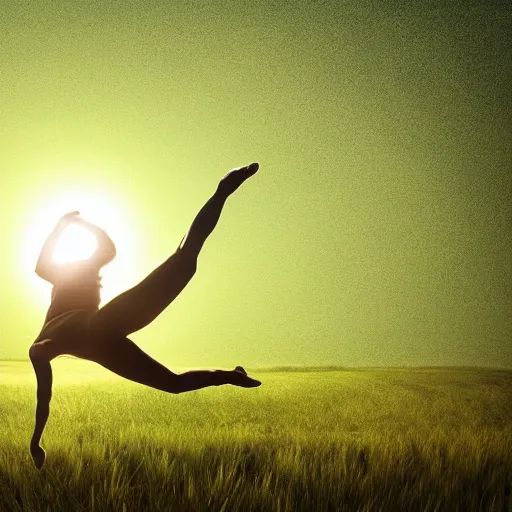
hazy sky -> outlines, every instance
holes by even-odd
[[[229,200],[219,224],[200,257],[197,275],[176,302],[149,327],[131,337],[153,356],[172,366],[202,367],[293,365],[477,365],[512,366],[512,106],[511,9],[489,2],[390,2],[339,1],[309,2],[242,1],[46,2],[2,2],[0,17],[0,81],[1,263],[0,358],[23,358],[40,329],[49,299],[50,285],[40,282],[33,271],[38,249],[26,253],[24,240],[39,222],[44,209],[66,191],[94,190],[115,209],[131,242],[118,259],[125,262],[115,287],[108,288],[108,274],[116,272],[117,261],[103,271],[106,298],[135,284],[174,250],[196,213],[228,169],[258,160],[262,171]]]

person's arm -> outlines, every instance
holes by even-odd
[[[30,450],[35,466],[40,470],[45,462],[46,453],[40,445],[41,438],[50,412],[50,403],[52,395],[52,369],[48,358],[42,357],[38,346],[33,345],[29,352],[30,358],[36,375],[37,383],[37,400],[34,431],[30,443]]]
[[[62,233],[79,213],[78,211],[72,211],[60,218],[52,233],[48,237],[42,247],[36,266],[35,271],[38,276],[52,283],[55,281],[55,265],[52,258],[57,243]]]
[[[104,230],[80,217],[76,217],[74,221],[77,225],[81,225],[95,236],[98,246],[94,254],[91,258],[98,262],[99,266],[103,266],[112,261],[116,256],[116,248],[114,243],[108,234]]]

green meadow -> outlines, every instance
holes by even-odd
[[[0,362],[0,511],[363,511],[511,511],[510,488],[512,476],[512,370],[464,368],[365,369],[321,368],[257,370],[248,373],[263,381],[260,388],[247,390],[230,386],[214,387],[179,395],[170,395],[123,380],[90,363],[62,358],[54,362],[54,391],[49,422],[42,441],[48,457],[42,471],[35,470],[28,450],[35,405],[35,380],[28,362]]]

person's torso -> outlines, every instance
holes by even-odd
[[[99,269],[88,266],[83,261],[71,264],[63,265],[54,283],[51,298],[51,304],[46,317],[45,324],[57,316],[69,311],[89,309],[97,309],[101,301],[100,293],[101,285],[101,279],[99,275]]]
[[[89,326],[91,318],[98,312],[92,308],[87,310],[75,310],[66,312],[55,317],[46,323],[33,343],[37,343],[46,339],[52,339],[51,345],[53,353],[52,358],[60,355],[67,354],[88,359],[90,355],[90,337]]]

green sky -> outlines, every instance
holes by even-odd
[[[173,251],[196,213],[227,169],[259,160],[262,171],[229,200],[218,227],[203,250],[195,278],[173,305],[149,327],[131,337],[153,356],[172,366],[199,367],[295,365],[475,365],[512,366],[512,104],[511,11],[490,2],[449,3],[336,1],[314,2],[245,1],[45,2],[3,2],[0,17],[0,85],[1,261],[0,358],[23,358],[41,326],[46,304],[34,296],[38,278],[21,266],[20,230],[26,230],[32,198],[41,197],[47,202],[64,189],[86,187],[108,195],[128,213],[126,230],[136,238],[138,261],[126,275],[126,288],[135,284]]]

